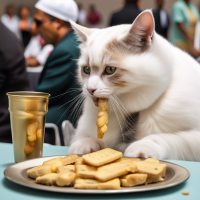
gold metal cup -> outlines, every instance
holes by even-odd
[[[9,99],[9,106],[11,126],[13,146],[14,146],[14,152],[15,162],[18,162],[38,157],[42,157],[45,128],[46,114],[48,110],[48,102],[50,94],[46,93],[36,92],[8,92],[7,95]]]

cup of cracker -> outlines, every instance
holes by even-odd
[[[13,146],[14,146],[14,152],[15,162],[18,162],[34,158],[42,157],[43,146],[45,126],[46,116],[48,109],[48,101],[50,94],[39,92],[9,92],[7,94],[9,101],[9,106],[11,126]]]

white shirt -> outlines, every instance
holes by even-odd
[[[40,35],[36,35],[38,36],[33,36],[30,41],[25,50],[24,54],[25,58],[32,57],[36,57],[36,58],[40,64],[40,65],[44,65],[51,52],[52,52],[54,48],[53,45],[49,44],[44,46],[43,48],[41,42],[42,39]]]
[[[14,15],[11,19],[7,14],[3,14],[5,15],[2,15],[1,20],[2,23],[11,31],[17,36],[17,38],[21,40],[21,33],[19,27],[19,18],[16,16]]]
[[[79,13],[78,19],[78,23],[81,25],[85,25],[87,20],[87,12],[84,10],[80,10]]]

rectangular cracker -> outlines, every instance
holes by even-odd
[[[144,174],[136,173],[134,174],[130,174],[122,176],[120,178],[121,185],[124,187],[131,187],[143,184],[146,182],[147,178],[147,174]]]
[[[134,169],[137,169],[137,165],[132,162],[125,162],[121,163],[113,163],[103,166],[102,166],[98,168],[96,174],[95,173],[95,178],[99,180],[104,182],[116,178],[120,177],[120,176],[128,174],[130,172],[134,172]]]
[[[132,161],[134,163],[141,162],[141,159],[139,158],[125,158],[121,157],[123,158],[118,159],[115,161],[112,162],[123,162]]]
[[[59,166],[56,172],[57,173],[71,172],[75,173],[75,166],[73,165],[69,165],[65,166]]]
[[[76,165],[76,175],[77,177],[90,179],[95,178],[96,172],[97,172],[97,168],[93,166],[81,165]]]
[[[155,178],[159,177],[160,175],[164,175],[163,174],[166,170],[167,165],[165,164],[150,162],[142,161],[137,163],[136,162],[137,168],[138,166],[137,172],[142,173],[148,174],[148,176]]]
[[[108,189],[120,189],[120,183],[119,178],[114,179],[106,182],[102,182],[97,180],[91,179],[87,179],[77,178],[75,182],[75,183],[74,187],[77,189],[101,189],[99,190]]]
[[[58,175],[57,173],[49,173],[51,174],[42,175],[44,176],[37,177],[35,183],[37,183],[47,185],[56,185],[56,182]]]
[[[75,155],[69,155],[65,157],[61,158],[63,159],[63,165],[65,166],[70,164],[75,163],[76,159],[80,158],[77,156],[79,155],[73,154]]]
[[[31,169],[27,170],[27,175],[31,178],[38,178],[36,177],[42,176],[46,174],[52,173],[51,168],[52,167],[48,165],[46,166],[41,166],[35,167]]]
[[[84,162],[90,165],[98,167],[99,166],[104,165],[118,159],[122,157],[122,153],[118,151],[108,148],[104,148],[106,149],[103,149],[99,151],[84,155],[85,156],[82,156]]]

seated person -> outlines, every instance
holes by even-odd
[[[12,143],[11,129],[10,122],[10,116],[8,108],[8,98],[6,94],[7,92],[18,91],[30,91],[28,76],[27,77],[25,61],[23,54],[23,47],[22,45],[14,34],[9,30],[0,22],[0,78],[0,142],[3,142]]]
[[[39,0],[35,6],[36,8],[34,16],[34,19],[38,27],[39,32],[44,40],[45,44],[52,44],[54,47],[54,49],[47,60],[44,66],[40,79],[39,84],[36,91],[50,93],[51,95],[49,102],[48,111],[46,117],[46,122],[51,123],[57,124],[59,129],[61,140],[61,144],[64,145],[63,140],[61,132],[61,127],[62,121],[66,120],[70,120],[75,127],[77,119],[76,114],[69,110],[65,113],[65,112],[74,99],[77,95],[77,93],[68,93],[60,96],[72,88],[80,88],[76,80],[77,60],[79,57],[80,52],[78,47],[80,43],[77,40],[76,36],[72,30],[70,24],[68,20],[77,21],[78,15],[78,8],[76,3],[72,0],[68,1],[64,0]],[[60,95],[59,98],[51,98],[57,96]],[[73,114],[70,116],[71,112]]]
[[[31,26],[31,30],[30,30],[32,35],[31,39],[25,50],[24,57],[25,55],[26,61],[26,65],[30,67],[36,67],[42,65],[42,67],[45,63],[50,54],[53,50],[54,48],[52,44],[50,44],[44,45],[44,41],[40,35],[39,34],[37,26],[35,22],[33,22]]]

